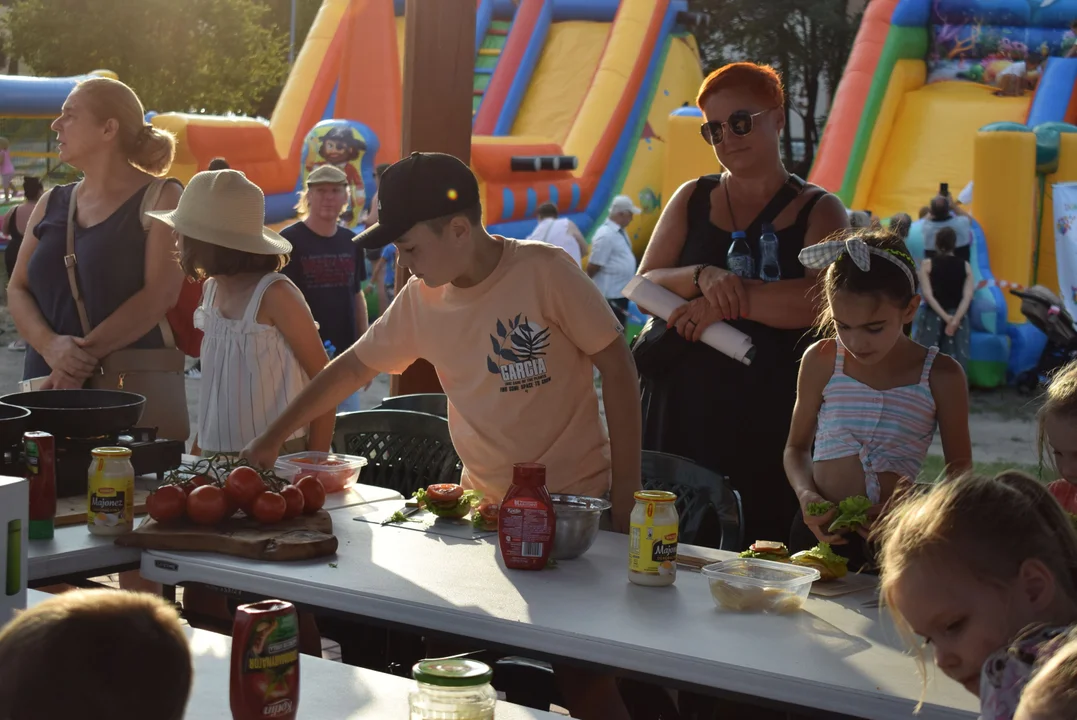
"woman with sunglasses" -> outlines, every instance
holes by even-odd
[[[781,460],[796,396],[798,365],[814,320],[814,272],[805,270],[797,258],[802,249],[847,226],[847,212],[838,198],[787,173],[779,153],[779,135],[784,126],[784,94],[779,75],[769,66],[735,62],[712,73],[703,82],[696,100],[706,119],[700,132],[726,171],[720,175],[705,176],[681,185],[663,211],[638,272],[691,302],[672,315],[655,357],[656,372],[643,371],[644,448],[684,456],[727,477],[743,498],[746,544],[758,539],[786,541],[799,503],[789,488]],[[724,320],[751,336],[757,351],[751,366],[745,366],[698,342],[706,326]],[[755,262],[739,264],[756,266],[753,276],[741,277],[727,269],[727,255],[739,230]],[[766,283],[758,279],[762,268],[774,279],[774,258],[764,263],[759,247],[764,223],[773,227],[777,240],[778,280]]]

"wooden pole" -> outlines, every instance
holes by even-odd
[[[470,159],[472,116],[472,99],[475,57],[476,0],[408,0],[406,4],[405,56],[403,100],[402,157],[416,151],[450,153],[467,163]],[[391,395],[443,392],[432,365],[421,359],[391,381]],[[399,267],[396,278],[397,293],[401,290],[410,275]]]

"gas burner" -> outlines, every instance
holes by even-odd
[[[180,466],[186,443],[179,441],[156,439],[156,428],[133,428],[113,436],[105,436],[91,439],[69,438],[56,438],[57,493],[59,497],[81,496],[86,494],[88,474],[94,449],[107,446],[129,448],[132,452],[131,461],[136,475],[154,474],[162,481],[166,472]]]

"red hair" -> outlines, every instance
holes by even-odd
[[[774,108],[784,106],[784,92],[781,78],[777,71],[769,65],[746,62],[738,62],[726,65],[714,71],[707,76],[700,87],[696,100],[697,105],[701,110],[704,104],[711,96],[724,89],[736,88],[748,90]]]

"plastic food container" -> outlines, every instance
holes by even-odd
[[[748,612],[786,613],[800,610],[808,596],[812,583],[820,577],[819,570],[788,564],[755,559],[737,558],[703,567],[702,573],[708,580],[713,600],[718,607],[729,610]]]
[[[322,452],[307,451],[281,456],[276,462],[275,471],[282,478],[294,482],[303,477],[312,476],[320,480],[327,493],[339,492],[355,484],[362,469],[368,462],[364,457]]]

